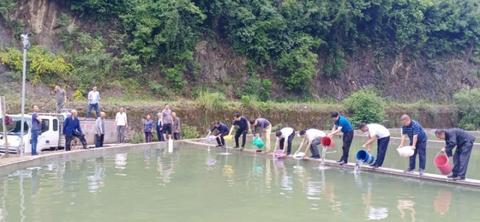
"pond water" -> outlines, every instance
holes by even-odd
[[[480,208],[480,191],[461,187],[368,173],[354,174],[349,170],[334,168],[320,168],[318,162],[288,160],[278,161],[258,155],[236,152],[230,155],[223,155],[224,150],[212,149],[179,143],[174,153],[168,153],[163,149],[138,149],[127,151],[117,151],[99,156],[80,157],[67,160],[56,160],[46,165],[13,171],[0,179],[0,221],[200,221],[243,221],[312,221],[316,220],[339,221],[368,221],[372,220],[395,221],[480,221],[480,213],[471,210]]]

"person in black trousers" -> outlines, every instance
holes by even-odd
[[[158,140],[159,141],[165,141],[163,129],[162,114],[160,111],[157,115],[158,118],[155,125],[156,127],[156,132]]]
[[[453,160],[454,166],[452,170],[452,174],[448,176],[449,179],[456,180],[463,180],[465,179],[469,161],[472,150],[473,145],[476,138],[469,133],[461,129],[455,128],[451,129],[441,129],[434,131],[437,138],[445,140],[446,146],[441,150],[444,152],[450,157],[452,156],[452,151],[456,146],[455,154],[453,154]]]
[[[241,151],[242,150],[243,150],[245,146],[246,141],[246,137],[249,130],[249,124],[250,126],[248,119],[245,117],[240,115],[239,113],[235,113],[234,116],[233,125],[238,127],[237,128],[235,135],[235,144],[236,144],[235,148],[239,148],[239,139],[241,135],[242,137]]]
[[[295,135],[295,131],[293,128],[289,127],[286,127],[279,130],[276,132],[276,137],[277,141],[276,144],[278,144],[280,150],[284,150],[285,139],[286,140],[287,138],[287,149],[286,154],[289,155],[291,154],[292,144]]]
[[[360,130],[368,135],[368,140],[361,147],[367,148],[370,153],[371,149],[371,145],[376,139],[377,143],[377,156],[372,166],[375,168],[381,167],[383,164],[388,147],[390,139],[390,133],[388,129],[382,125],[373,123],[371,124],[361,123],[358,128]]]
[[[104,142],[105,128],[105,120],[106,114],[105,112],[101,112],[99,117],[96,119],[95,126],[95,132],[96,130],[95,139],[95,147],[103,147]]]
[[[209,131],[209,134],[214,131],[217,131],[216,135],[217,147],[222,147],[226,146],[224,137],[229,134],[229,129],[227,125],[226,124],[219,121],[217,122],[215,122]]]
[[[331,133],[327,135],[328,137],[333,138],[333,136],[340,133],[340,132],[343,133],[342,139],[343,143],[342,148],[343,153],[339,161],[336,162],[340,165],[342,165],[348,163],[349,152],[353,139],[354,135],[354,131],[352,126],[350,122],[345,116],[341,115],[337,112],[331,112],[331,117],[334,123],[333,126]]]
[[[64,124],[63,129],[63,133],[65,136],[66,143],[65,146],[65,150],[70,152],[71,148],[71,142],[75,137],[79,138],[83,146],[83,149],[87,149],[87,144],[84,136],[82,131],[80,127],[80,123],[78,117],[78,113],[76,110],[72,110],[70,116],[66,118]]]

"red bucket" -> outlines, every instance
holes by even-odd
[[[334,147],[334,143],[332,139],[330,137],[326,136],[324,137],[322,137],[321,142],[322,145],[328,148],[332,148]]]
[[[449,162],[449,159],[447,155],[443,154],[439,154],[435,157],[434,162],[435,166],[436,166],[441,173],[441,174],[446,175],[450,174],[452,170],[452,166]]]

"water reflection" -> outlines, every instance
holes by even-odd
[[[451,203],[452,199],[452,192],[451,192],[447,190],[439,190],[436,197],[434,198],[433,205],[436,213],[440,214],[438,215],[443,215],[447,214],[450,208]]]
[[[175,158],[175,154],[167,154],[165,149],[163,150],[158,150],[157,148],[156,153],[156,165],[157,177],[159,180],[159,185],[161,186],[165,186],[169,183],[171,182],[172,175],[173,175],[175,171],[173,170],[175,169],[174,164],[176,159]]]
[[[405,219],[409,217],[411,222],[415,222],[416,216],[416,212],[414,206],[415,206],[415,202],[413,200],[407,199],[399,199],[397,202],[397,209],[398,209],[400,213],[400,217],[403,219]]]
[[[118,153],[120,154],[115,154],[115,159],[114,164],[115,162],[115,168],[118,169],[116,175],[121,176],[127,176],[127,174],[123,171],[127,168],[127,164],[128,154],[126,153]]]
[[[89,192],[94,193],[98,192],[100,188],[104,186],[105,170],[104,162],[104,158],[103,157],[99,157],[95,159],[93,171],[89,171],[90,176],[87,176],[87,184]]]

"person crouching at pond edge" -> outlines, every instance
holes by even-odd
[[[76,110],[72,110],[70,116],[66,118],[64,124],[63,129],[63,133],[65,137],[65,148],[66,152],[71,150],[71,144],[72,140],[76,137],[80,140],[83,146],[83,149],[87,149],[87,143],[85,139],[84,135],[80,126],[80,122],[78,118],[78,113]]]
[[[469,161],[475,139],[477,139],[469,133],[461,129],[455,128],[451,129],[439,129],[434,132],[437,138],[445,140],[445,147],[441,150],[446,153],[448,157],[452,157],[452,150],[456,147],[455,153],[453,156],[453,160],[454,166],[451,175],[448,176],[449,179],[455,180],[463,180],[465,179]]]
[[[427,136],[422,126],[416,121],[411,119],[409,115],[405,114],[400,117],[402,125],[401,129],[402,133],[401,141],[399,147],[403,147],[408,136],[410,142],[409,145],[414,147],[414,153],[409,159],[409,166],[407,170],[404,171],[407,173],[411,173],[415,170],[416,164],[416,157],[418,153],[419,159],[419,175],[422,176],[425,170],[426,164],[426,156]]]
[[[250,122],[253,128],[253,136],[255,137],[258,133],[260,138],[262,138],[265,142],[265,152],[269,152],[271,148],[270,136],[271,134],[272,129],[272,125],[269,120],[268,120],[264,118],[258,118],[254,120],[251,120]]]
[[[299,136],[304,137],[298,149],[297,148],[297,152],[301,152],[302,148],[302,147],[305,143],[307,145],[305,146],[310,148],[311,158],[316,159],[320,159],[321,157],[318,147],[321,143],[321,139],[327,135],[322,131],[317,129],[305,129],[300,131]]]
[[[285,151],[284,148],[285,141],[287,138],[287,149],[286,154],[289,155],[291,154],[292,143],[295,135],[295,131],[293,128],[289,127],[286,127],[276,132],[276,144],[278,144],[278,148],[281,150]]]
[[[217,147],[225,147],[225,141],[224,137],[229,134],[229,129],[227,125],[225,123],[218,121],[219,122],[215,122],[209,131],[210,131],[209,134],[212,132],[217,131],[216,135]]]
[[[348,119],[345,116],[341,115],[337,112],[332,112],[331,115],[332,120],[333,118],[334,124],[332,130],[330,134],[328,134],[328,137],[332,138],[332,137],[341,132],[343,133],[342,140],[343,140],[342,151],[342,155],[340,159],[340,160],[336,162],[341,165],[348,163],[349,152],[354,135],[354,131],[352,125]]]
[[[358,128],[363,132],[367,134],[368,140],[361,147],[367,148],[368,152],[371,152],[371,144],[377,139],[377,156],[375,162],[372,166],[375,168],[381,167],[383,164],[387,150],[390,139],[390,133],[388,129],[382,125],[378,124],[371,124],[361,123]]]
[[[243,150],[245,146],[246,141],[246,137],[249,130],[249,122],[246,117],[242,116],[238,113],[235,113],[234,116],[233,125],[238,127],[237,128],[235,135],[235,147],[233,148],[239,148],[239,139],[241,135],[242,137],[241,151],[242,150]]]

